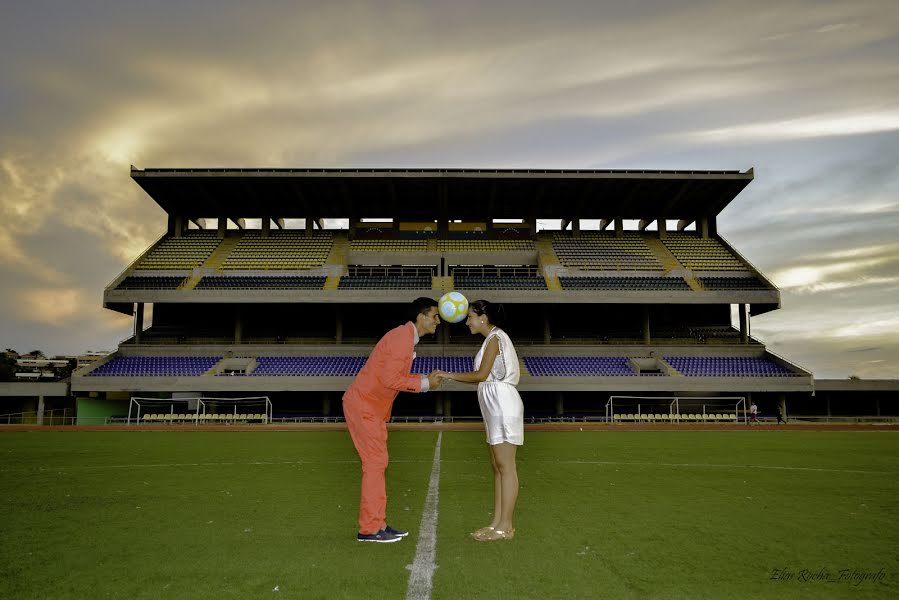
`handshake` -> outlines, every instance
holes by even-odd
[[[428,376],[430,390],[434,390],[438,388],[442,384],[445,379],[452,379],[451,374],[441,370],[433,370]]]

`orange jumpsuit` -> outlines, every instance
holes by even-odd
[[[375,533],[386,527],[386,485],[385,472],[388,465],[387,436],[386,422],[390,419],[393,402],[400,391],[419,393],[422,387],[422,376],[410,374],[414,353],[414,323],[409,322],[393,329],[384,335],[375,347],[365,364],[343,396],[343,410],[351,437],[362,463],[362,477],[359,519],[359,532],[363,534]]]

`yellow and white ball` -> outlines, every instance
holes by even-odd
[[[469,303],[466,297],[460,293],[453,291],[443,295],[438,302],[438,310],[442,319],[451,323],[457,323],[463,321],[467,316]]]

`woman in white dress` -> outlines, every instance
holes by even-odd
[[[444,378],[466,383],[477,383],[479,404],[485,425],[494,475],[495,507],[492,522],[471,534],[477,541],[490,541],[512,539],[514,535],[512,519],[519,489],[516,462],[517,447],[523,444],[523,403],[516,388],[520,375],[518,357],[509,336],[500,328],[506,318],[503,305],[481,300],[470,303],[466,324],[472,333],[483,335],[485,340],[474,361],[474,371],[463,373],[437,372]]]

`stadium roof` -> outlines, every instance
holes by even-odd
[[[465,221],[485,221],[492,218],[629,219],[695,219],[718,215],[753,178],[753,171],[725,171],[474,169],[294,169],[290,168],[204,169],[139,169],[132,167],[131,176],[168,214],[191,217],[270,218],[358,218],[387,217],[399,220],[459,219]]]

